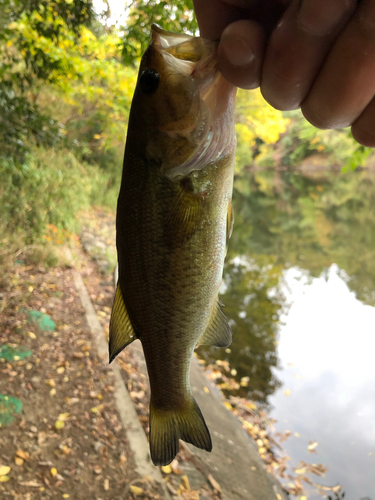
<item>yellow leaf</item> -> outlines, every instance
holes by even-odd
[[[173,473],[172,472],[172,470],[171,465],[165,465],[167,466],[162,466],[161,469],[164,473],[169,474]]]
[[[50,470],[52,476],[55,477],[56,477],[57,473],[57,469],[55,468],[51,468],[51,472]]]
[[[68,420],[69,416],[70,418],[70,413],[68,412],[64,413],[63,413],[58,416],[58,420],[64,421]]]
[[[311,441],[307,448],[309,452],[310,450],[310,452],[314,450],[316,450],[314,449],[318,446],[318,442],[316,441],[312,442]]]
[[[0,466],[0,476],[4,476],[10,472],[11,468],[8,466]]]
[[[131,484],[130,489],[136,496],[140,495],[144,493],[144,490],[141,488],[137,486],[133,485],[132,486]]]
[[[182,482],[187,491],[190,491],[190,486],[188,478],[189,477],[185,475],[181,477],[182,481]]]
[[[28,452],[24,452],[23,450],[17,450],[16,455],[24,460],[28,460],[30,457]]]
[[[225,401],[224,404],[226,407],[227,408],[230,410],[232,410],[232,405],[227,401]]]
[[[55,423],[55,428],[58,430],[62,429],[65,425],[65,423],[61,420],[57,420]]]
[[[20,466],[22,465],[24,461],[23,459],[19,457],[15,457],[14,462],[15,460],[16,465]]]
[[[58,374],[60,374],[64,373],[65,369],[64,367],[58,367],[57,370],[56,370]]]
[[[51,396],[57,395],[56,394],[56,389],[54,388],[52,388],[49,393],[50,395]]]
[[[36,336],[34,332],[29,331],[28,333],[27,331],[28,336],[32,339],[36,339]]]
[[[5,482],[9,481],[10,478],[11,477],[7,476],[3,475],[5,476],[0,476],[0,482]]]
[[[286,389],[284,392],[285,397],[286,396],[290,396],[291,394],[291,390],[290,389]]]
[[[205,385],[203,389],[206,394],[209,394],[210,390],[209,392],[208,386],[207,388]]]
[[[68,494],[63,494],[63,496],[62,494],[63,498],[68,498],[71,496]]]

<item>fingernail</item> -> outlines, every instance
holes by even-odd
[[[221,39],[221,43],[222,49],[229,63],[230,63],[234,66],[246,66],[252,63],[255,58],[255,55],[253,51],[248,45],[241,37],[233,35],[227,35]]]

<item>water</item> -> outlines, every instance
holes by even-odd
[[[230,350],[199,348],[200,355],[208,360],[221,359],[228,361],[238,382],[249,376],[249,385],[230,392],[257,400],[277,421],[276,428],[280,433],[290,429],[292,436],[282,444],[290,459],[290,467],[296,467],[300,461],[322,464],[329,468],[324,478],[308,475],[317,483],[330,486],[341,484],[348,500],[375,499],[375,175],[364,172],[335,175],[320,172],[318,176],[295,173],[283,174],[252,172],[246,178],[236,179],[234,202],[236,219],[224,274],[222,299],[233,330],[233,343]],[[309,442],[318,442],[314,455],[307,450]],[[321,498],[311,487],[308,491],[309,500]]]
[[[339,275],[337,265],[331,265],[327,277],[314,278],[310,285],[298,269],[290,269],[285,274],[285,294],[291,306],[288,315],[283,318],[284,324],[280,329],[278,354],[281,365],[276,374],[283,384],[269,399],[272,408],[271,415],[278,420],[277,429],[283,432],[287,429],[292,431],[292,435],[284,444],[285,450],[292,459],[292,465],[297,466],[299,460],[318,462],[328,466],[328,471],[325,478],[317,478],[316,483],[328,485],[342,484],[348,499],[358,499],[368,496],[375,499],[375,371],[374,364],[375,342],[375,308],[361,303]],[[307,447],[310,441],[317,441],[316,455],[309,454]],[[291,392],[289,396],[284,395],[286,389]],[[311,494],[308,498],[320,498]]]

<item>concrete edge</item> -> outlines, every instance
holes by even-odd
[[[148,477],[160,484],[163,490],[165,500],[172,500],[167,489],[159,468],[152,464],[149,449],[149,445],[130,396],[123,380],[119,366],[113,362],[111,368],[113,372],[115,380],[115,387],[114,394],[117,408],[129,442],[130,447],[134,454],[134,458],[136,465],[136,472],[142,477]],[[94,308],[82,278],[79,272],[75,269],[74,274],[74,283],[85,312],[86,319],[91,332],[100,357],[106,365],[108,362],[108,348],[104,333],[98,319]]]

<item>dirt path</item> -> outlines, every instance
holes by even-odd
[[[141,490],[144,498],[160,498],[159,494],[137,476],[133,457],[117,411],[113,395],[114,387],[111,370],[102,363],[96,351],[74,283],[74,271],[66,267],[45,270],[39,267],[27,266],[19,260],[2,279],[0,294],[0,423],[0,498],[12,498],[26,500],[54,498],[64,498],[94,500],[134,498]],[[112,290],[111,278],[100,276],[100,291]],[[96,272],[92,266],[87,272]]]

